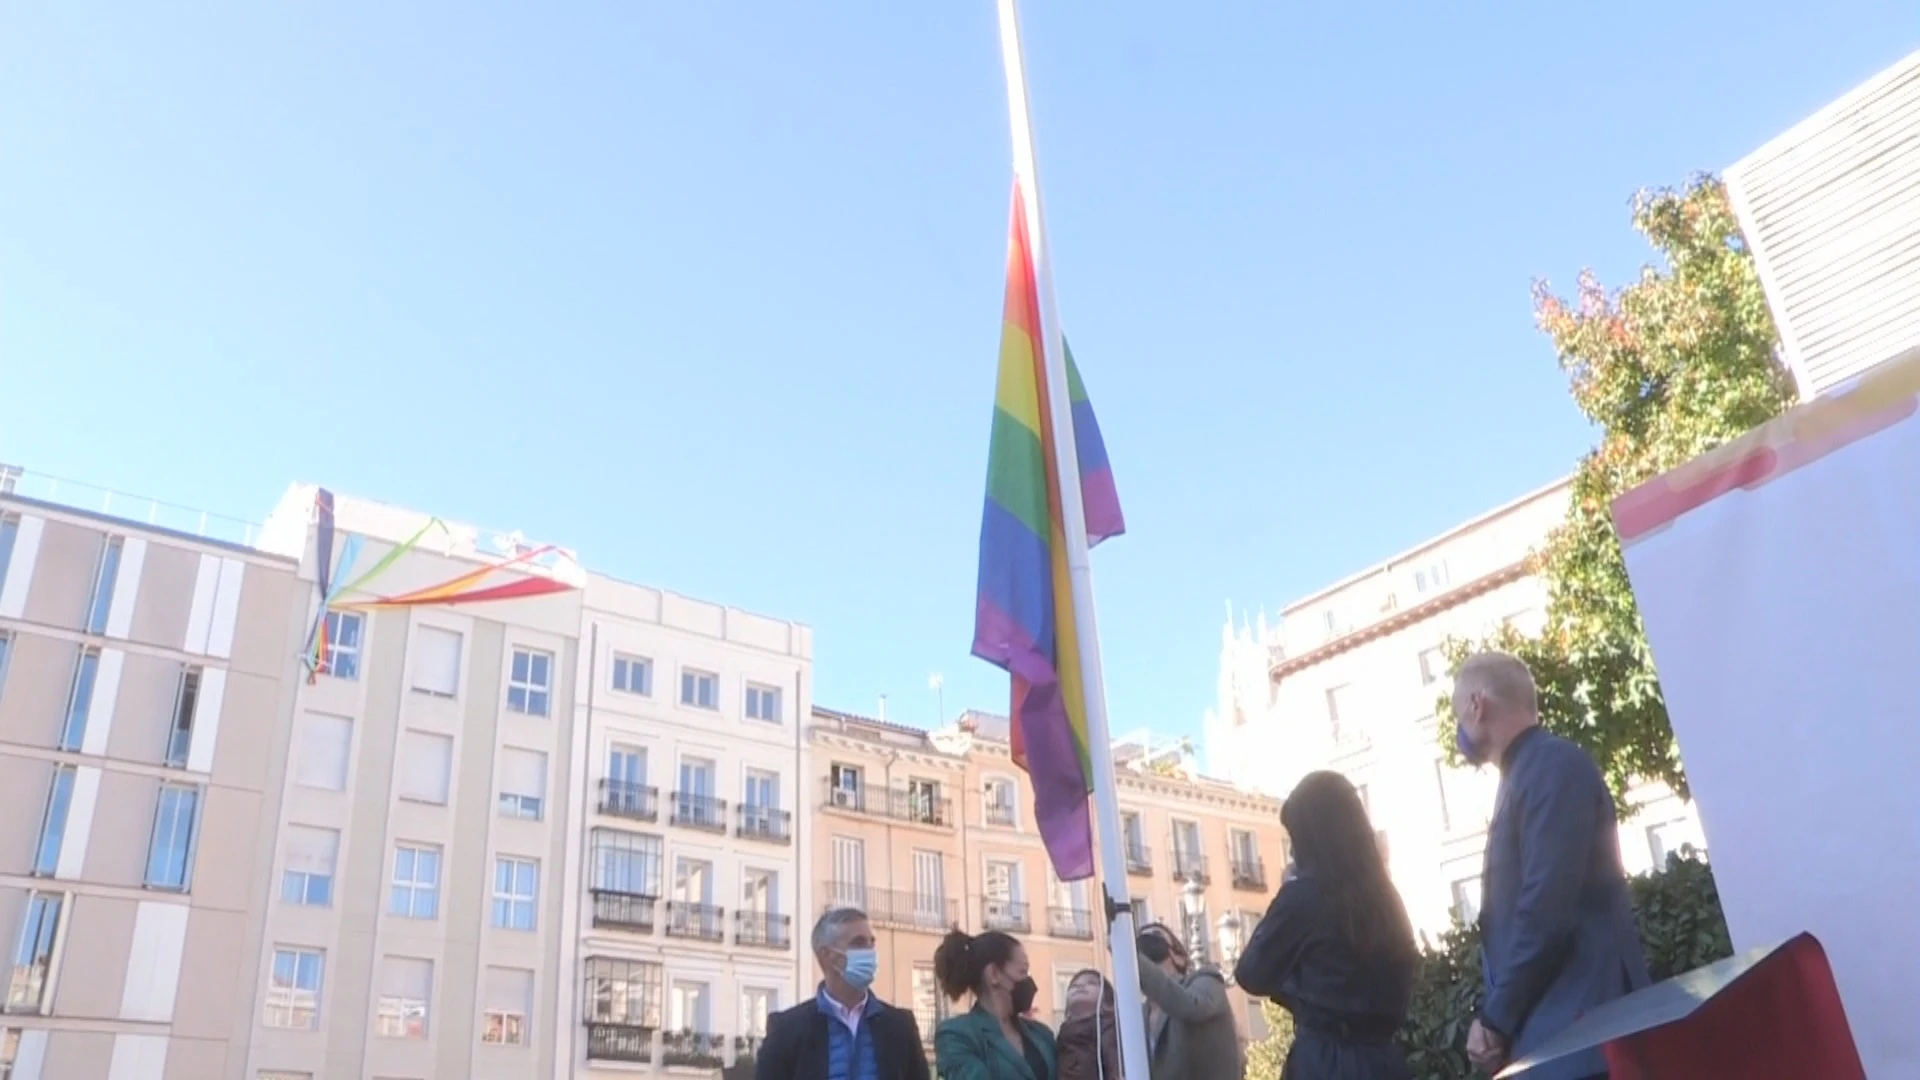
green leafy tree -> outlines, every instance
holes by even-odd
[[[1664,267],[1648,266],[1631,285],[1609,294],[1590,271],[1581,274],[1575,296],[1561,299],[1542,282],[1535,285],[1536,323],[1552,339],[1575,402],[1602,434],[1574,473],[1568,515],[1534,558],[1549,591],[1544,630],[1534,638],[1505,627],[1481,643],[1449,642],[1453,663],[1477,647],[1501,648],[1528,662],[1539,684],[1542,723],[1591,751],[1619,800],[1635,778],[1664,780],[1685,798],[1689,790],[1610,514],[1612,499],[1781,413],[1795,399],[1790,379],[1775,357],[1777,337],[1755,269],[1720,180],[1702,175],[1681,188],[1642,192],[1633,202],[1632,223],[1662,257]],[[1440,702],[1442,741],[1451,748],[1453,734],[1449,703]]]
[[[1247,1046],[1244,1075],[1245,1080],[1278,1080],[1293,1040],[1292,1014],[1270,1001],[1262,1001],[1261,1008],[1267,1030],[1266,1037]]]

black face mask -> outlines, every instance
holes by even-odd
[[[1023,1016],[1031,1010],[1037,995],[1037,984],[1033,978],[1029,976],[1018,983],[1012,988],[1012,1003],[1013,1011],[1016,1016]]]

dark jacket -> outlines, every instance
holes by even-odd
[[[1580,747],[1538,727],[1523,732],[1506,750],[1493,817],[1489,825],[1482,882],[1483,969],[1486,993],[1481,1022],[1510,1040],[1513,1058],[1520,1058],[1594,1008],[1650,983],[1619,851],[1617,821],[1612,797],[1594,761]],[[1597,1049],[1530,1071],[1529,1080],[1573,1080],[1607,1073],[1604,1055]]]
[[[1039,1022],[1024,1018],[1019,1021],[1022,1031],[1043,1060],[1047,1075],[1037,1077],[1027,1061],[1023,1047],[1009,1045],[1000,1027],[999,1019],[977,1005],[972,1011],[943,1021],[936,1030],[936,1065],[941,1080],[1054,1080],[1058,1069],[1054,1034]]]
[[[1059,1080],[1120,1080],[1122,1074],[1116,1017],[1111,1007],[1101,1010],[1098,1022],[1093,1014],[1066,1020],[1059,1030],[1056,1041]]]
[[[1282,1076],[1337,1080],[1399,1080],[1410,1076],[1404,1057],[1392,1039],[1408,1013],[1417,960],[1409,927],[1404,948],[1364,956],[1349,943],[1343,929],[1342,915],[1324,887],[1309,874],[1297,876],[1282,886],[1249,939],[1235,970],[1236,981],[1247,994],[1270,998],[1294,1015],[1295,1038]]]
[[[1156,1030],[1149,1030],[1150,1080],[1240,1080],[1244,1073],[1244,1057],[1224,977],[1215,967],[1202,966],[1177,979],[1153,963],[1140,964],[1141,989],[1145,998],[1160,1010],[1161,1021]]]
[[[829,1024],[839,1022],[822,1011],[817,995],[769,1018],[766,1039],[756,1055],[755,1080],[828,1080]],[[929,1070],[916,1018],[910,1011],[894,1007],[873,998],[869,1013],[860,1022],[870,1025],[879,1080],[929,1080]]]

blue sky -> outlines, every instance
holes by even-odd
[[[574,546],[596,569],[815,625],[817,701],[930,724],[929,672],[945,673],[947,707],[1004,707],[1004,676],[967,657],[1011,168],[992,2],[452,4],[422,3],[13,4],[0,19],[0,461],[256,519],[295,478]],[[1569,4],[1165,4],[1028,0],[1027,47],[1061,309],[1102,420],[1132,532],[1095,557],[1113,726],[1193,733],[1211,699],[1223,602],[1272,608],[1567,471],[1589,439],[1529,314],[1529,281],[1593,267],[1617,285],[1647,257],[1626,221],[1632,191],[1726,165],[1920,43],[1910,5],[1896,0]]]

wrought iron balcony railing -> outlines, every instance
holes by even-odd
[[[987,929],[1015,933],[1031,933],[1031,921],[1028,903],[986,899],[982,901],[983,923]]]
[[[712,942],[723,942],[725,938],[724,909],[717,906],[679,901],[668,901],[666,935],[670,937]]]
[[[1174,879],[1183,882],[1193,882],[1204,886],[1212,883],[1208,868],[1208,861],[1204,855],[1176,849],[1174,856]]]
[[[743,803],[736,807],[736,835],[742,838],[769,843],[788,844],[792,842],[791,813],[783,810]]]
[[[654,1028],[637,1025],[599,1022],[590,1019],[586,1021],[587,1035],[587,1057],[591,1060],[652,1064]]]
[[[831,882],[823,886],[823,902],[828,908],[849,907],[863,911],[876,926],[936,933],[943,933],[958,925],[957,902],[938,895],[870,888],[851,883]]]
[[[1149,876],[1153,873],[1153,868],[1150,849],[1144,844],[1128,844],[1125,849],[1126,870],[1130,875]]]
[[[672,812],[671,824],[686,827],[721,833],[726,831],[726,801],[715,797],[676,791],[671,798]]]
[[[1048,925],[1050,936],[1071,940],[1090,941],[1094,939],[1094,926],[1091,912],[1083,909],[1050,907],[1048,911],[1049,918]]]
[[[640,784],[610,779],[601,779],[599,809],[604,814],[638,821],[653,822],[658,821],[658,789]]]
[[[823,807],[861,815],[935,827],[952,828],[954,824],[950,800],[939,796],[934,792],[923,788],[899,787],[889,789],[868,787],[864,785],[849,787],[835,783],[830,777],[823,782]]]
[[[1268,886],[1263,860],[1257,857],[1234,856],[1231,861],[1231,879],[1233,887],[1246,890],[1263,891]]]
[[[792,916],[740,909],[735,915],[735,941],[736,945],[785,950],[791,946]]]
[[[724,1063],[725,1036],[706,1032],[688,1031],[664,1032],[662,1039],[662,1064],[669,1067],[720,1068]]]
[[[593,905],[593,926],[598,929],[611,929],[640,934],[652,934],[655,928],[655,917],[658,897],[603,889],[592,889],[591,893]]]

